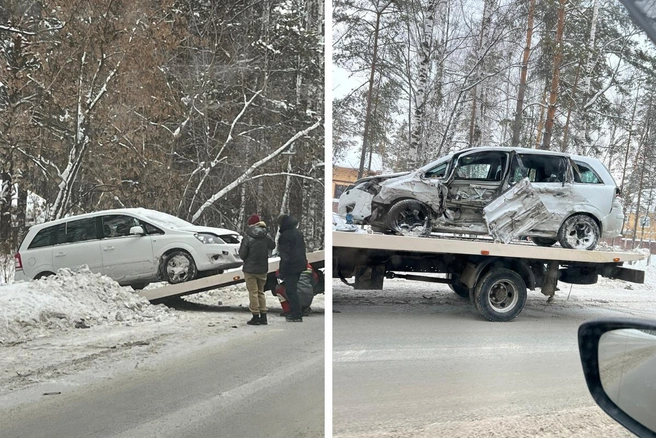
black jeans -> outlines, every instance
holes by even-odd
[[[297,292],[299,278],[301,273],[294,273],[286,274],[284,278],[285,290],[290,307],[290,318],[302,318],[302,312],[298,295],[298,290]]]

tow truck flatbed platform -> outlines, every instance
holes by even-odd
[[[529,242],[525,243],[499,243],[486,239],[466,239],[435,237],[415,237],[375,233],[371,234],[342,232],[335,231],[333,235],[333,247],[357,248],[373,250],[378,249],[384,250],[435,253],[444,253],[473,255],[475,254],[504,257],[515,257],[520,256],[528,259],[570,261],[599,263],[610,263],[636,261],[644,259],[647,255],[637,252],[621,252],[598,249],[593,251],[570,249],[558,247],[542,247]]]
[[[197,293],[241,283],[245,281],[243,272],[239,269],[235,270],[230,270],[223,273],[209,276],[177,284],[169,284],[161,287],[138,291],[141,295],[150,301],[154,301]],[[314,269],[319,269],[324,267],[324,250],[312,252],[306,254],[308,262],[312,265]],[[279,266],[279,258],[270,258],[268,270],[269,277],[267,283],[275,281],[275,273]]]

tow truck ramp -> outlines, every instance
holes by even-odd
[[[595,284],[600,276],[637,283],[644,283],[644,271],[623,267],[624,262],[633,262],[645,259],[649,254],[637,252],[623,252],[599,250],[591,251],[537,246],[532,243],[496,243],[492,240],[401,236],[396,235],[348,233],[335,231],[333,235],[333,278],[339,278],[347,284],[346,278],[356,277],[351,285],[358,289],[382,289],[384,278],[402,278],[448,284],[455,293],[469,300],[486,319],[493,321],[510,321],[520,314],[526,302],[528,289],[533,290],[537,288],[552,301],[559,281],[572,284]],[[443,278],[432,274],[446,274]]]
[[[243,272],[240,270],[232,270],[219,274],[205,277],[182,283],[166,285],[158,288],[142,290],[138,293],[150,301],[156,301],[168,298],[178,297],[215,289],[241,283],[245,281]],[[314,269],[319,269],[324,267],[324,250],[307,253],[307,259]],[[279,266],[279,258],[271,258],[269,261],[267,285],[271,284],[275,284],[275,273]]]

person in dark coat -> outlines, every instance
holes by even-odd
[[[297,291],[297,286],[301,273],[307,269],[306,247],[303,236],[297,228],[298,221],[290,215],[281,215],[278,220],[280,233],[278,241],[278,252],[280,256],[279,274],[280,278],[284,280],[286,293],[290,306],[290,313],[285,319],[290,322],[302,322],[302,312]]]
[[[267,313],[266,300],[264,292],[264,287],[267,279],[269,251],[275,249],[275,243],[269,234],[265,224],[258,215],[254,214],[247,221],[248,227],[246,234],[240,243],[239,254],[243,261],[242,271],[243,271],[247,289],[249,293],[249,309],[252,314],[252,319],[246,323],[250,325],[267,325]]]

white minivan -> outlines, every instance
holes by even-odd
[[[15,257],[15,280],[36,279],[56,273],[59,268],[74,268],[87,264],[91,271],[107,275],[122,285],[130,285],[137,289],[145,287],[149,282],[162,280],[177,284],[200,276],[219,272],[226,269],[239,267],[243,264],[238,254],[241,237],[238,233],[225,229],[201,226],[197,226],[169,214],[142,208],[128,208],[103,211],[74,216],[32,226],[23,240]]]

